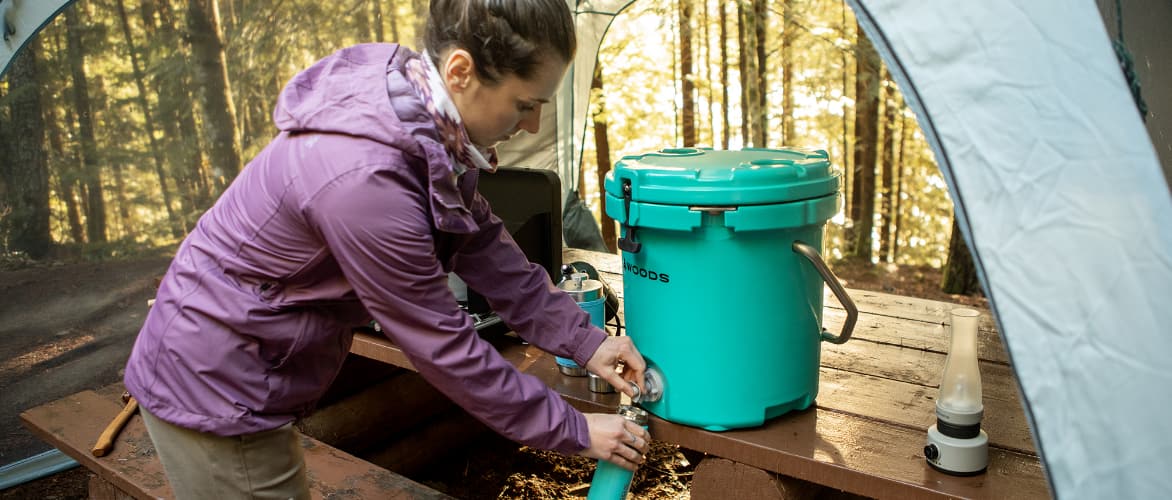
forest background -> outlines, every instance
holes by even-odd
[[[80,0],[52,22],[16,60],[0,86],[0,253],[10,265],[37,259],[106,259],[172,249],[244,165],[277,133],[270,116],[278,93],[296,72],[342,47],[359,42],[397,41],[416,49],[427,7],[425,0],[312,2],[296,0],[249,1],[237,0]],[[603,42],[591,98],[590,121],[580,179],[572,180],[599,221],[606,243],[614,249],[615,225],[602,211],[599,183],[618,157],[693,144],[724,149],[795,146],[826,150],[844,175],[844,210],[828,224],[824,251],[831,260],[870,267],[878,264],[945,267],[943,286],[948,293],[975,293],[979,287],[968,253],[957,231],[946,187],[919,125],[843,0],[639,0],[617,18]]]

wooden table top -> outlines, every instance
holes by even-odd
[[[654,418],[648,427],[654,438],[766,470],[861,495],[878,498],[1049,498],[1048,486],[1030,436],[1012,369],[988,311],[983,311],[978,345],[984,402],[983,428],[991,441],[988,472],[974,477],[954,477],[931,469],[923,456],[927,428],[935,422],[935,401],[949,341],[943,322],[949,310],[959,306],[942,302],[848,289],[860,312],[851,340],[841,345],[823,343],[818,395],[815,407],[783,415],[758,428],[713,432]],[[492,339],[502,353],[523,372],[535,376],[560,392],[577,409],[588,412],[613,412],[619,403],[618,395],[590,393],[585,378],[561,376],[551,355],[507,336]],[[412,369],[402,352],[383,336],[356,334],[351,353]],[[563,262],[587,261],[594,265],[621,298],[622,271],[619,256],[569,249],[563,254]],[[834,297],[828,294],[824,302],[824,327],[837,334],[846,315]]]

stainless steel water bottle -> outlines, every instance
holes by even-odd
[[[586,500],[620,500],[625,499],[630,488],[634,472],[623,468],[608,461],[599,459]],[[647,427],[648,415],[645,410],[631,405],[620,405],[618,411],[619,415],[645,428]]]
[[[561,269],[562,275],[557,287],[569,295],[590,315],[591,323],[600,328],[605,330],[605,300],[602,281],[589,279],[587,274],[578,272],[570,265],[563,265]],[[587,376],[587,371],[571,359],[555,356],[556,362],[561,373],[571,376]]]

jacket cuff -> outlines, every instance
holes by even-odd
[[[574,455],[588,448],[590,444],[590,440],[589,427],[586,421],[584,414],[572,408],[568,416],[569,421],[567,422],[572,428],[573,441],[565,442],[551,450],[567,455]]]
[[[587,363],[593,356],[601,344],[607,338],[607,333],[592,324],[587,324],[585,331],[579,335],[583,340],[574,351],[571,358],[581,367],[585,367]]]

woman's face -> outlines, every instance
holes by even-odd
[[[569,64],[556,59],[546,59],[531,78],[526,80],[513,75],[508,75],[495,84],[489,84],[476,77],[470,54],[457,48],[447,54],[442,71],[449,93],[461,116],[472,143],[482,147],[491,147],[510,138],[522,130],[535,134],[539,131],[542,106],[551,102],[558,89]]]

